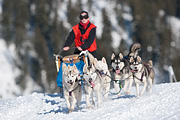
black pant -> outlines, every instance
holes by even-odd
[[[75,49],[74,54],[80,54],[82,52],[77,49]],[[88,51],[96,58],[96,50],[92,52]]]

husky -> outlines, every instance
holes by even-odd
[[[138,55],[138,53],[141,49],[141,44],[137,43],[135,43],[131,45],[129,49],[129,52],[127,56],[123,56],[120,52],[119,55],[116,55],[112,54],[111,59],[111,65],[113,69],[114,77],[115,75],[115,80],[123,80],[124,82],[124,87],[123,87],[125,94],[130,94],[130,91],[132,87],[133,80],[132,73],[130,69],[129,62],[129,60],[131,57],[135,59]],[[117,93],[118,91],[118,96],[120,95],[119,93],[120,89],[118,84],[119,84],[118,82],[114,82],[114,86]],[[129,83],[129,87],[127,91],[127,89]]]
[[[109,91],[110,90],[111,76],[110,72],[109,72],[107,63],[105,58],[103,56],[101,61],[100,59],[99,62],[96,58],[94,61],[94,65],[97,71],[101,78],[104,91],[104,96],[105,100],[107,100]]]
[[[80,80],[79,73],[79,72],[77,68],[76,69],[76,65],[70,66],[71,65],[65,66],[67,65],[63,63],[62,69],[63,73],[62,81],[64,86],[63,88],[65,100],[66,100],[67,106],[69,110],[69,113],[73,111],[75,107],[76,102],[77,103],[77,107],[79,110],[79,104],[81,100],[81,95],[82,95],[81,91],[81,87],[79,83],[79,78]]]
[[[147,93],[148,91],[148,83],[149,81],[150,89],[150,93],[152,93],[152,86],[154,79],[155,72],[154,72],[152,60],[151,60],[147,63],[143,63],[141,59],[141,57],[137,56],[137,59],[135,59],[131,57],[130,60],[130,67],[132,70],[134,79],[136,86],[136,95],[137,97],[142,96],[146,88]],[[142,89],[140,94],[139,92],[139,86],[140,84],[144,84],[143,88]]]
[[[84,55],[88,57],[88,66],[92,66],[90,65],[94,64],[94,66],[97,71],[96,71],[101,78],[102,82],[103,88],[105,91],[104,95],[105,99],[107,99],[109,90],[110,90],[110,86],[111,78],[110,72],[109,72],[107,63],[105,58],[103,56],[102,60],[99,60],[99,61],[95,58],[93,57],[91,53],[90,53],[86,50],[87,51],[83,51],[79,54],[81,55],[79,56]]]
[[[100,105],[102,101],[102,82],[99,75],[98,74],[94,66],[94,64],[90,64],[92,65],[90,67],[85,64],[83,70],[83,72],[84,84],[85,82],[84,87],[86,96],[86,100],[87,108],[90,108],[95,106],[95,103],[93,97],[93,92],[97,93],[96,94],[97,102],[97,107],[100,108]],[[90,104],[90,96],[92,99],[92,107]]]
[[[130,94],[130,91],[132,87],[133,79],[132,72],[131,72],[128,60],[123,57],[122,53],[119,53],[119,55],[116,55],[112,54],[111,59],[111,67],[112,65],[115,80],[114,83],[114,87],[117,93],[117,96],[120,96],[120,86],[121,82],[124,82],[124,86],[123,89],[125,93],[126,94]],[[129,84],[129,88],[127,91],[128,83]]]

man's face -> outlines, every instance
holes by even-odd
[[[87,23],[89,21],[89,17],[87,18],[86,16],[88,15],[86,13],[82,13],[81,15],[82,17],[81,22],[83,23]]]

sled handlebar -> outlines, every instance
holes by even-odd
[[[61,55],[59,54],[64,51],[64,52],[74,49],[78,48],[76,47],[71,47],[73,48],[69,48],[69,49],[65,51],[66,50],[61,49],[57,55]]]

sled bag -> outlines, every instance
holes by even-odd
[[[57,81],[57,86],[61,88],[62,88],[62,72],[63,74],[62,69],[62,63],[66,64],[67,67],[68,65],[73,66],[75,64],[77,68],[79,71],[80,75],[83,74],[83,68],[85,64],[82,60],[76,63],[67,63],[61,62],[60,67],[56,81]]]

